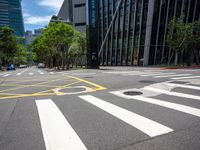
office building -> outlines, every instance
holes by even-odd
[[[26,31],[25,33],[25,37],[26,45],[28,45],[32,43],[35,39],[41,35],[42,35],[42,34],[44,30],[43,28],[39,28],[41,29],[36,29],[35,28],[34,33],[31,31]]]
[[[89,39],[88,61],[91,65],[92,60],[94,60],[93,62],[98,59],[101,65],[127,66],[128,65],[155,65],[166,64],[170,58],[171,49],[167,45],[166,40],[167,26],[171,19],[175,16],[180,17],[181,15],[184,19],[184,22],[188,23],[189,22],[200,21],[200,0],[87,0],[87,9],[89,16],[87,20],[89,29],[88,31]],[[110,26],[113,16],[119,3],[119,9],[116,13],[116,16],[114,20],[114,23]],[[187,52],[183,52],[185,53],[180,54],[179,59],[180,61],[180,57],[187,57]],[[102,48],[102,44],[105,39],[105,45]],[[111,27],[110,33],[109,31],[109,27]]]
[[[78,31],[82,32],[86,32],[86,7],[85,0],[64,0],[63,4],[57,16],[59,20],[73,24],[73,25]]]
[[[73,13],[72,4],[72,0],[64,0],[63,4],[62,5],[60,10],[59,11],[58,15],[57,15],[59,19],[64,20],[67,22],[72,22],[73,18]]]
[[[0,0],[0,26],[8,26],[12,28],[15,32],[16,35],[22,37],[24,36],[24,28],[22,12],[21,4],[21,0]]]

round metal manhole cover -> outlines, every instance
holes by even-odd
[[[68,93],[72,93],[81,92],[87,90],[84,88],[65,88],[67,89],[63,89],[58,92]]]
[[[158,83],[156,81],[146,80],[143,80],[139,82],[143,83]]]
[[[142,95],[144,93],[137,91],[128,91],[124,92],[125,95],[134,96],[138,95]]]

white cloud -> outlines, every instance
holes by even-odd
[[[41,6],[43,6],[48,7],[48,8],[53,10],[57,12],[61,7],[64,0],[41,0],[37,3]]]
[[[24,20],[25,24],[34,25],[47,25],[51,18],[51,16],[33,16],[29,15],[29,16],[24,18],[25,22]]]

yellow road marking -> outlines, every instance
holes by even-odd
[[[104,87],[95,83],[82,79],[77,77],[71,76],[66,75],[68,76],[66,77],[72,78],[81,82],[87,83],[88,84],[94,86],[96,91],[100,90],[104,90],[108,89]]]
[[[13,87],[11,86],[17,87],[15,86],[20,87],[27,87],[28,85],[12,84],[1,84],[0,87]],[[55,86],[51,85],[29,85],[29,87],[35,87],[33,86],[42,87],[52,87],[55,88],[60,86],[53,85]]]
[[[53,96],[57,94],[59,95],[59,93],[56,93],[51,89],[44,91],[39,92],[31,94],[22,94],[6,93],[2,93],[4,92],[11,91],[23,88],[35,86],[45,86],[49,87],[51,86],[46,85],[44,85],[42,84],[53,82],[62,80],[69,81],[77,81],[66,85],[60,86],[53,86],[50,87],[61,88],[68,88],[72,85],[79,83],[85,83],[95,88],[91,88],[95,91],[104,90],[108,89],[104,87],[95,83],[88,81],[77,77],[66,75],[68,74],[62,74],[69,78],[74,80],[66,80],[65,79],[67,78],[61,78],[54,80],[42,82],[30,85],[26,85],[10,84],[7,85],[11,85],[9,86],[14,85],[19,86],[17,87],[0,91],[0,95],[7,95],[3,97],[0,97],[0,99],[7,99],[20,98],[24,97],[39,96]],[[35,80],[28,80],[25,82],[33,81]],[[6,87],[6,84],[5,83],[2,87],[5,85]],[[21,83],[23,82],[19,82],[17,83]],[[48,80],[50,80],[49,77]],[[61,92],[60,92],[61,94],[63,93]],[[51,92],[53,93],[48,93]],[[11,96],[6,96],[9,95]]]
[[[35,86],[43,84],[52,82],[60,80],[61,79],[59,79],[55,80],[47,81],[35,84],[23,86],[24,87],[17,87],[13,88],[0,91],[0,93],[3,92],[11,91],[24,88],[27,87]]]
[[[59,87],[57,87],[63,89],[75,84],[80,83],[80,81],[77,81],[72,83]],[[63,92],[54,91],[55,94],[59,95],[63,95],[65,93]]]

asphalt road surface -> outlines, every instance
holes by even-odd
[[[58,72],[53,70],[43,69],[39,69],[34,67],[8,72],[0,72],[0,150],[102,150],[200,150],[200,69],[186,69],[168,70],[157,68],[121,67],[103,67],[99,70],[79,70]]]

